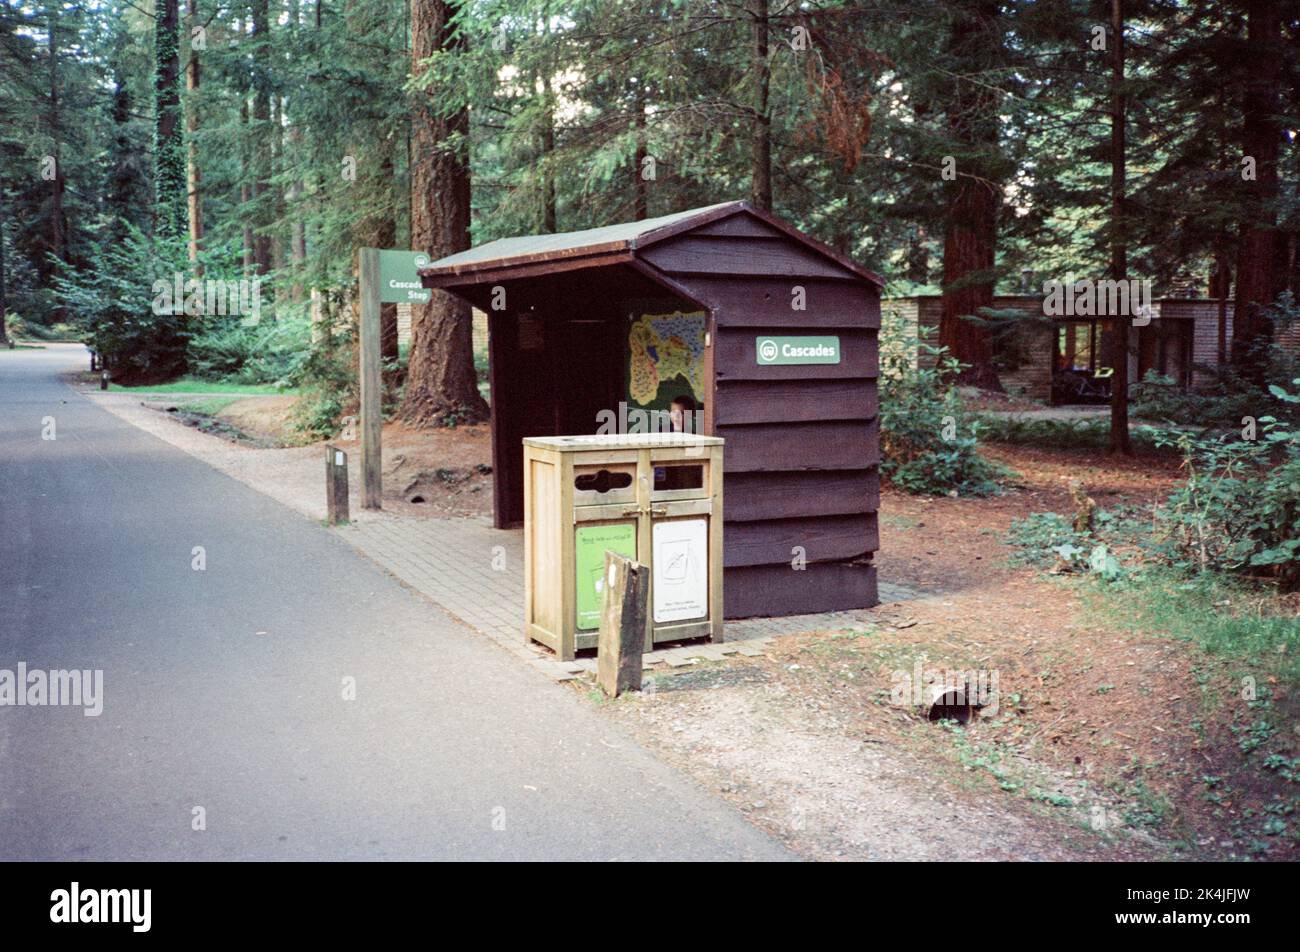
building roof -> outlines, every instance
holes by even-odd
[[[640,249],[718,220],[744,213],[759,219],[858,275],[879,285],[884,285],[879,277],[828,246],[800,232],[779,219],[740,200],[706,206],[660,217],[571,232],[520,236],[500,239],[434,261],[419,272],[423,278],[442,279],[437,285],[455,283],[446,279],[490,271],[494,272],[527,266],[537,266],[569,259],[592,258],[592,265],[630,259]]]

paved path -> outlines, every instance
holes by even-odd
[[[356,858],[663,859],[788,858],[788,853],[729,807],[652,757],[590,708],[408,590],[326,530],[95,406],[56,379],[58,370],[86,365],[80,347],[0,353],[0,669],[103,669],[105,709],[98,718],[71,707],[0,707],[0,859],[341,859]],[[204,547],[206,570],[193,570],[194,546]],[[195,808],[202,808],[206,830],[192,830]],[[347,678],[355,679],[356,700],[342,698]],[[55,440],[41,439],[52,416]]]

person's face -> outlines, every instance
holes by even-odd
[[[673,432],[684,432],[685,414],[684,408],[679,404],[675,403],[670,406],[670,419]]]

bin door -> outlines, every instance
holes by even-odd
[[[651,594],[651,614],[654,626],[708,620],[710,605],[709,516],[705,514],[690,514],[673,517],[669,514],[654,519],[651,525],[652,571]]]
[[[600,627],[605,581],[605,554],[608,549],[634,561],[637,557],[637,519],[604,522],[580,522],[575,527],[575,565],[574,569],[575,601],[575,628],[580,631],[590,631]]]

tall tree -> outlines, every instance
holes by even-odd
[[[1127,281],[1128,263],[1127,257],[1126,176],[1125,25],[1124,0],[1111,0],[1111,112],[1110,148],[1111,170],[1110,197],[1110,277],[1116,281]],[[1128,315],[1111,315],[1112,337],[1112,384],[1109,450],[1112,454],[1133,456],[1128,417],[1128,380],[1130,319]]]
[[[468,248],[471,193],[469,158],[469,109],[462,92],[440,81],[437,60],[456,55],[465,47],[465,36],[458,28],[459,0],[410,0],[412,72],[420,88],[415,97],[412,115],[411,208],[412,247],[437,259]],[[435,424],[450,420],[471,422],[486,419],[489,408],[478,390],[473,358],[470,308],[446,292],[435,289],[429,304],[412,304],[412,332],[407,383],[401,410],[402,418],[417,425]]]
[[[1254,162],[1254,180],[1242,183],[1248,195],[1241,230],[1237,264],[1237,284],[1233,333],[1233,361],[1257,380],[1264,373],[1257,346],[1269,336],[1268,309],[1281,289],[1278,259],[1280,233],[1277,228],[1278,164],[1282,133],[1279,123],[1279,89],[1282,83],[1281,4],[1275,0],[1247,0],[1247,46],[1251,69],[1246,83],[1240,142],[1244,161]]]
[[[948,185],[943,251],[943,285],[939,343],[966,365],[960,376],[964,382],[984,388],[1001,389],[993,364],[992,333],[987,326],[970,318],[993,305],[998,217],[1001,201],[998,94],[987,78],[1003,49],[998,0],[975,0],[954,7],[945,56],[954,86],[946,112],[956,175]]]
[[[269,18],[269,0],[252,0],[251,13],[253,56],[251,131],[253,138],[253,179],[250,192],[253,209],[253,263],[257,274],[266,274],[271,270],[272,252],[271,222],[273,217],[274,203],[270,194],[272,170],[272,144],[274,131],[271,125],[271,98]]]
[[[186,175],[181,118],[180,81],[179,16],[178,0],[158,0],[155,28],[155,232],[163,239],[180,239],[185,233],[186,206]]]
[[[750,15],[752,19],[753,42],[752,51],[753,95],[751,130],[751,201],[759,208],[770,210],[772,206],[772,156],[770,88],[771,80],[771,65],[769,57],[769,0],[751,0]]]
[[[202,199],[200,188],[201,176],[197,138],[200,126],[198,97],[201,81],[199,52],[202,45],[197,36],[206,35],[195,31],[202,29],[198,13],[198,0],[188,0],[187,7],[188,58],[186,64],[186,96],[187,202],[189,233],[189,258],[197,273],[201,273],[198,257],[203,234]]]

